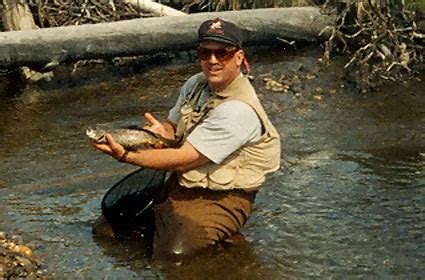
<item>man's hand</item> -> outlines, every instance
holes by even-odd
[[[173,140],[174,138],[174,128],[171,124],[167,123],[162,123],[157,120],[151,113],[145,113],[144,117],[150,125],[150,126],[146,127],[146,128],[154,133],[159,135],[165,139]],[[155,148],[163,148],[164,144],[160,141],[153,146]]]
[[[106,134],[106,137],[107,143],[103,143],[101,144],[97,143],[94,141],[92,141],[92,145],[97,149],[109,155],[118,160],[121,160],[123,156],[126,151],[123,146],[116,142],[110,134]]]
[[[163,123],[159,122],[151,113],[145,113],[144,117],[150,125],[148,128],[151,131],[155,133],[160,135],[166,139],[174,139],[174,131],[170,130],[170,128],[166,127]]]

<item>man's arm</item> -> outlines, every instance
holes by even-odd
[[[110,134],[106,134],[107,144],[98,144],[92,141],[92,145],[96,148],[120,161],[147,168],[177,171],[185,171],[202,165],[208,162],[209,160],[195,149],[190,143],[186,142],[179,148],[151,149],[132,151],[127,153],[123,146],[116,142],[115,141]]]
[[[195,149],[190,143],[186,142],[179,148],[175,149],[171,148],[167,149],[155,149],[139,150],[134,152],[130,152],[127,157],[125,162],[147,168],[159,169],[175,171],[185,171],[202,165],[208,162],[209,160]]]

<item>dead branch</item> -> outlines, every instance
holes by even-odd
[[[344,67],[356,73],[363,72],[359,75],[355,75],[353,78],[361,91],[366,92],[380,86],[380,79],[396,81],[414,73],[415,66],[423,62],[423,40],[425,37],[417,28],[415,23],[410,13],[402,6],[400,10],[395,13],[389,0],[373,1],[365,1],[350,2],[339,16],[339,24],[332,30],[332,34],[325,45],[324,57],[323,61],[328,61],[333,48],[338,44],[343,44],[343,52],[347,52],[351,54],[351,58]],[[348,20],[352,15],[351,11],[356,8],[356,18]]]

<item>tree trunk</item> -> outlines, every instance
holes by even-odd
[[[26,30],[35,29],[36,27],[35,23],[30,10],[27,4],[25,4],[25,1],[13,0],[1,0],[0,2],[3,8],[2,18],[4,27],[6,31],[21,30]]]
[[[197,45],[197,28],[205,20],[218,17],[234,22],[242,28],[245,36],[245,45],[274,43],[278,39],[314,41],[319,39],[319,32],[328,25],[334,25],[335,16],[322,14],[318,8],[310,7],[294,8],[265,9],[192,14],[187,16],[177,17],[164,17],[130,20],[117,22],[41,29],[32,31],[0,32],[0,67],[14,67],[26,65],[44,65],[51,62],[56,63],[86,59],[101,58],[111,58],[121,56],[131,56],[156,53],[163,51],[172,51],[192,49]]]
[[[4,29],[8,31],[28,30],[32,30],[37,28],[35,23],[31,12],[27,4],[25,4],[25,1],[13,0],[1,0],[0,2],[2,6],[2,21]],[[36,82],[46,76],[41,73],[34,71],[27,67],[23,65],[20,69],[21,78],[26,81]]]

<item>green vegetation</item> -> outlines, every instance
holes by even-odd
[[[415,10],[419,10],[425,13],[425,0],[407,0],[406,2],[406,6],[410,9]]]

